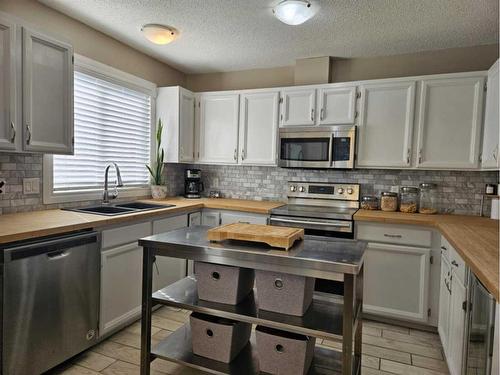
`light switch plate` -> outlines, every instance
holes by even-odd
[[[24,178],[23,181],[23,194],[39,194],[40,190],[39,185],[40,187],[40,179],[38,178]]]

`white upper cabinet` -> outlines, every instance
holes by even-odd
[[[238,161],[238,129],[239,107],[239,95],[231,93],[209,93],[200,95],[199,122],[199,162],[229,164],[236,164]]]
[[[434,78],[421,80],[421,84],[418,127],[418,144],[417,167],[424,168],[459,169],[472,169],[478,167],[483,105],[484,77],[480,75],[476,76],[467,75],[447,78]]]
[[[73,153],[73,50],[71,45],[58,41],[32,30],[23,28],[23,131],[24,149],[28,151],[67,154]]]
[[[357,167],[385,167],[402,168],[409,167],[411,162],[413,124],[414,118],[415,89],[416,81],[398,81],[381,83],[365,84],[360,85],[360,115],[358,131],[358,154]]]
[[[264,92],[250,92],[241,94],[240,105],[240,135],[239,139],[240,157],[240,164],[261,165],[276,165],[277,141],[277,135],[279,108],[279,91],[266,91]]]
[[[356,101],[356,89],[355,85],[350,87],[327,87],[318,89],[319,111],[319,116],[317,113],[317,124],[323,126],[331,125],[354,124],[356,111],[355,109]]]
[[[6,17],[0,14],[0,150],[14,150],[16,147],[17,126],[16,97],[16,79],[17,75],[16,62],[16,55],[15,51],[16,45],[16,24],[12,22]]]
[[[488,72],[488,76],[486,98],[485,115],[483,135],[482,152],[481,160],[483,169],[498,169],[500,165],[498,160],[499,152],[499,68],[499,61],[498,59]]]
[[[165,162],[193,162],[195,159],[195,97],[193,93],[179,86],[173,87],[163,87],[158,89],[158,95],[156,101],[156,110],[157,122],[161,118],[164,127],[162,141],[162,147],[165,151]]]
[[[316,88],[286,88],[288,89],[283,89],[281,93],[283,101],[281,110],[280,121],[280,126],[307,126],[316,124],[316,115],[315,111],[316,105]]]

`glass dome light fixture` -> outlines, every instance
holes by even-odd
[[[306,0],[283,0],[277,5],[273,8],[273,12],[274,16],[284,23],[288,25],[299,25],[305,22],[314,16],[314,11],[310,2]]]
[[[164,45],[170,43],[177,37],[178,33],[175,29],[171,27],[158,24],[147,24],[141,27],[141,31],[147,39],[153,43],[160,45]]]

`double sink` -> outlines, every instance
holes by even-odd
[[[135,201],[137,202],[132,202],[113,205],[108,205],[94,206],[79,208],[75,208],[65,209],[68,210],[78,212],[93,214],[109,216],[121,215],[146,211],[153,210],[163,209],[173,207],[176,205],[168,204],[157,204]]]

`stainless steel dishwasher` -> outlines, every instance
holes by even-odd
[[[100,261],[97,232],[83,232],[8,245],[3,247],[3,326],[2,373],[12,375],[32,375],[39,374],[59,364],[96,343],[98,326]]]

